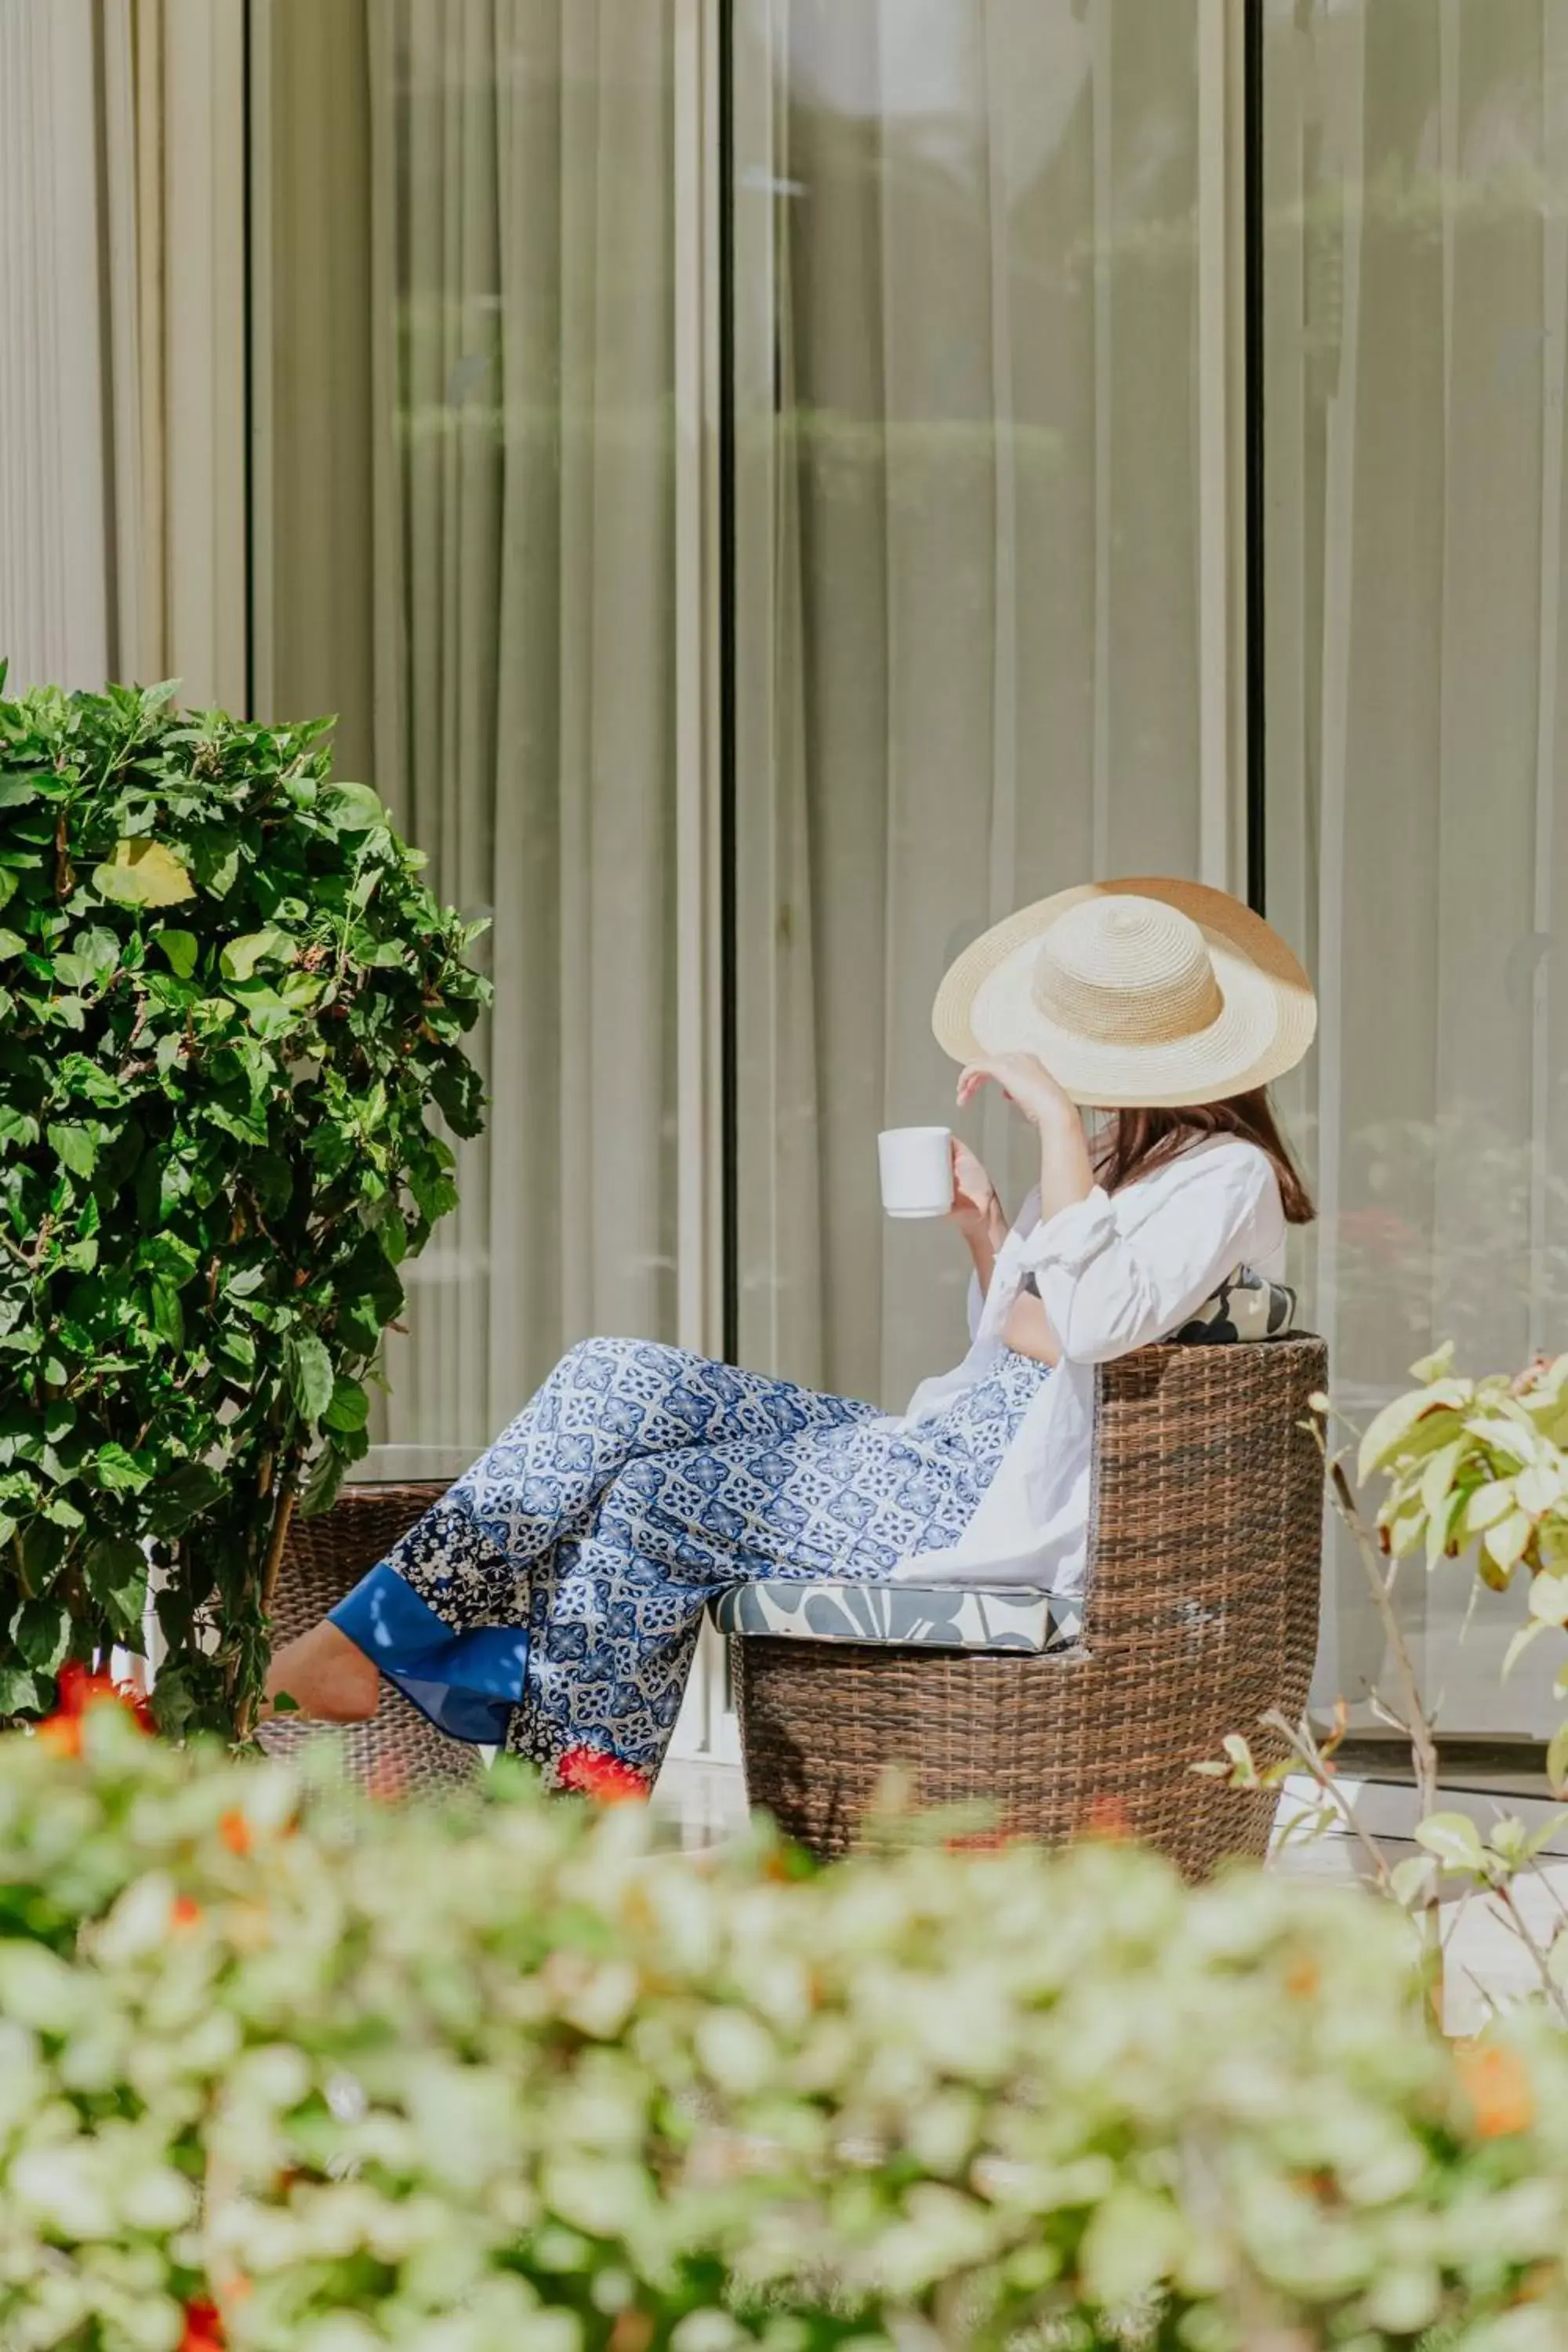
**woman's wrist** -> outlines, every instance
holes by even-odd
[[[985,1203],[958,1216],[956,1221],[965,1240],[971,1244],[984,1242],[995,1251],[1005,1238],[1008,1231],[1008,1220],[998,1198],[994,1192]]]

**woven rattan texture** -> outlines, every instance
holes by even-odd
[[[345,1488],[331,1510],[311,1520],[295,1520],[279,1575],[274,1611],[274,1641],[279,1646],[316,1624],[440,1496],[446,1486],[437,1484],[370,1486]],[[327,1737],[342,1741],[344,1769],[350,1778],[381,1794],[396,1795],[471,1782],[480,1763],[479,1749],[441,1734],[394,1686],[383,1681],[377,1715],[365,1724],[341,1728],[278,1718],[262,1729],[260,1742],[273,1755],[297,1754],[302,1746]]]
[[[1327,1380],[1323,1344],[1307,1338],[1250,1345],[1152,1348],[1099,1370],[1091,1536],[1083,1641],[1070,1651],[1047,1655],[966,1654],[746,1636],[731,1648],[749,1798],[819,1856],[837,1856],[869,1835],[861,1821],[886,1766],[907,1766],[922,1805],[987,1801],[1002,1832],[1057,1843],[1096,1830],[1133,1835],[1164,1852],[1190,1879],[1205,1877],[1226,1856],[1266,1853],[1278,1800],[1271,1794],[1239,1794],[1190,1769],[1219,1755],[1226,1733],[1243,1732],[1265,1761],[1283,1752],[1258,1722],[1275,1707],[1293,1720],[1304,1709],[1315,1655],[1320,1601],[1323,1475],[1308,1400]]]

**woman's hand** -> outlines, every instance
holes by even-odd
[[[950,1139],[954,1192],[948,1215],[962,1231],[995,1234],[1006,1223],[995,1188],[978,1156],[956,1135]]]
[[[987,1081],[998,1084],[1006,1097],[1037,1128],[1060,1125],[1067,1118],[1079,1124],[1079,1110],[1042,1062],[1027,1052],[996,1055],[967,1066],[961,1074],[956,1096],[960,1108],[968,1106]]]
[[[1041,1151],[1040,1218],[1044,1223],[1060,1209],[1086,1198],[1093,1188],[1094,1179],[1081,1118],[1077,1107],[1042,1063],[1031,1054],[1020,1053],[994,1055],[966,1066],[960,1076],[957,1099],[961,1108],[972,1101],[985,1083],[993,1081],[1037,1129]]]

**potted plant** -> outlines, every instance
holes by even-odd
[[[167,1650],[154,1700],[162,1727],[247,1732],[266,1668],[268,1604],[293,1513],[323,1507],[367,1444],[367,1380],[404,1297],[398,1270],[455,1202],[452,1151],[430,1124],[434,1109],[460,1138],[481,1126],[482,1089],[461,1043],[489,995],[466,957],[479,929],[437,904],[372,790],[331,778],[326,722],[271,727],[180,710],[169,687],[84,696],[45,688],[7,701],[0,668],[0,1716],[25,1717],[50,1706],[60,1665],[141,1643],[150,1566]]]

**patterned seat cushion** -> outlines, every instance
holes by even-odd
[[[1044,1653],[1070,1644],[1081,1633],[1081,1620],[1072,1602],[1027,1589],[891,1585],[840,1580],[776,1580],[737,1585],[710,1602],[710,1613],[720,1633],[962,1650]],[[1288,1335],[1293,1325],[1297,1298],[1289,1287],[1242,1265],[1214,1292],[1184,1326],[1171,1335],[1170,1344],[1205,1345],[1253,1342]]]
[[[736,1585],[710,1603],[713,1622],[723,1634],[797,1638],[958,1650],[1040,1653],[1069,1644],[1081,1630],[1075,1604],[1040,1591],[960,1587],[891,1585],[840,1580],[780,1580]]]
[[[1189,1321],[1172,1336],[1173,1342],[1185,1345],[1257,1342],[1289,1336],[1293,1327],[1297,1302],[1294,1290],[1242,1265],[1205,1301]]]

